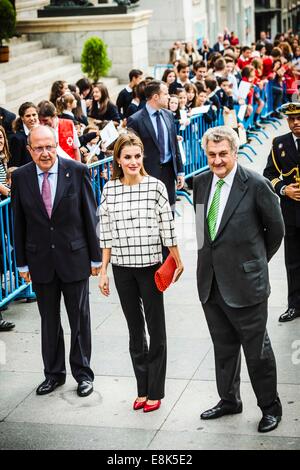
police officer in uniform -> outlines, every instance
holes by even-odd
[[[287,103],[281,107],[282,113],[287,116],[288,124],[291,132],[274,139],[266,167],[263,174],[267,178],[271,181],[275,191],[280,198],[283,217],[285,224],[285,261],[287,273],[288,291],[288,308],[279,318],[279,322],[285,322],[293,320],[300,316],[300,176],[300,103]]]

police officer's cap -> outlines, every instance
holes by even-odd
[[[300,102],[294,102],[290,103],[286,103],[283,105],[282,106],[280,110],[283,114],[287,116],[291,116],[300,115]]]

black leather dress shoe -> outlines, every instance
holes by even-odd
[[[225,415],[236,414],[241,413],[243,408],[241,403],[235,406],[235,405],[225,402],[221,400],[216,406],[210,409],[205,411],[200,415],[201,419],[207,420],[210,419],[215,419],[221,417]]]
[[[265,413],[259,423],[258,430],[259,432],[264,433],[274,430],[278,425],[281,420],[281,416],[277,416],[266,414]]]
[[[78,396],[83,397],[85,397],[89,395],[93,392],[93,383],[90,381],[85,380],[78,383],[77,392]]]
[[[287,311],[282,314],[279,318],[279,322],[284,322],[291,321],[298,317],[300,317],[300,310],[291,307],[287,309]]]
[[[4,320],[0,320],[0,332],[7,331],[9,331],[15,327],[15,324],[11,322],[8,322]]]
[[[36,391],[36,394],[39,395],[43,395],[48,394],[52,392],[59,386],[63,385],[65,383],[64,379],[63,381],[59,381],[55,379],[46,379],[43,383],[39,385]]]

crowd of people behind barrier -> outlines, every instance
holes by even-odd
[[[262,116],[266,116],[266,89],[268,93],[268,116],[278,119],[282,117],[278,109],[283,102],[295,100],[299,97],[300,55],[300,41],[298,35],[292,33],[278,34],[272,41],[261,31],[259,41],[250,45],[240,45],[237,36],[226,29],[224,33],[218,35],[218,40],[212,48],[207,39],[203,39],[199,48],[190,42],[176,41],[170,51],[170,61],[162,72],[162,81],[167,85],[169,94],[168,107],[176,119],[181,130],[188,129],[194,116],[200,113],[203,129],[220,123],[220,116],[225,123],[230,121],[230,117],[244,105],[245,110],[243,119],[233,120],[231,127],[250,130],[253,132],[260,131],[264,124]],[[52,127],[55,131],[58,144],[58,156],[72,158],[87,164],[96,163],[112,155],[113,144],[107,148],[104,141],[99,145],[100,131],[112,120],[119,133],[126,132],[127,120],[146,105],[145,87],[156,77],[145,76],[142,70],[134,69],[129,72],[129,83],[119,94],[115,105],[110,98],[109,91],[103,83],[92,84],[87,78],[82,78],[74,84],[69,84],[63,80],[59,80],[52,84],[48,99],[38,103],[25,102],[20,104],[18,116],[7,109],[0,107],[0,200],[10,197],[10,177],[14,169],[31,161],[31,156],[26,146],[28,132],[39,123]],[[102,168],[99,178],[105,182],[111,172],[108,164]],[[248,94],[242,97],[239,93],[241,81],[250,84]],[[1,238],[1,258],[5,257],[4,234]],[[185,173],[192,173],[186,162]],[[3,258],[0,265],[3,278]],[[0,300],[6,297],[2,289]],[[0,310],[6,309],[8,305],[3,305]],[[95,175],[91,169],[91,176]]]

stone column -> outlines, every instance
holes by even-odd
[[[49,4],[49,0],[15,0],[15,3],[17,15],[17,21],[24,19],[36,18],[37,16],[37,10],[44,7],[45,5]]]
[[[178,40],[189,41],[195,39],[193,25],[194,20],[193,15],[193,0],[140,0],[140,5],[139,9],[153,9],[153,15],[149,25],[149,60],[151,64],[162,63],[167,63],[169,58],[169,51],[174,41]]]
[[[133,68],[138,68],[146,71],[148,67],[148,36],[147,32],[149,19],[152,17],[152,11],[146,10],[125,14],[101,15],[75,16],[44,18],[38,18],[30,20],[19,21],[18,26],[18,31],[23,34],[27,34],[30,40],[41,40],[45,47],[57,47],[61,54],[69,55],[72,54],[75,61],[80,62],[84,43],[90,36],[98,36],[108,45],[108,55],[112,62],[112,66],[109,75],[118,78],[123,82],[128,82],[128,72]]]

